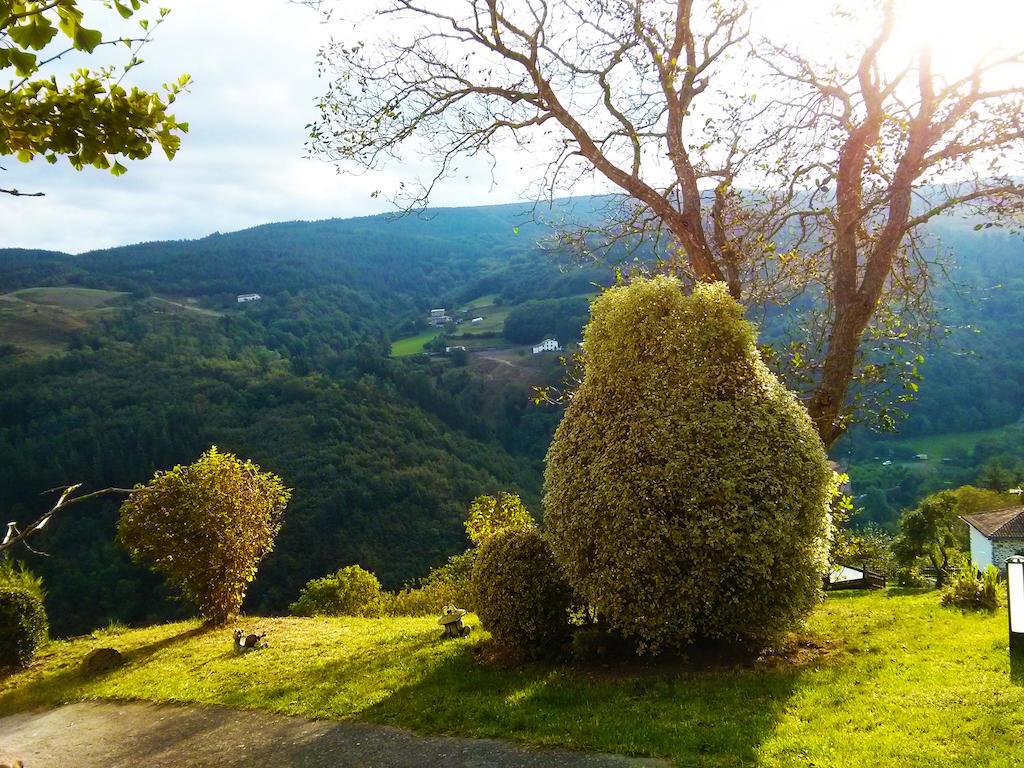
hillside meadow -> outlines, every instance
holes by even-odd
[[[247,618],[237,626],[266,630],[271,647],[241,655],[232,650],[231,627],[209,630],[191,621],[133,630],[114,628],[46,646],[31,668],[0,680],[0,714],[83,699],[139,699],[176,703],[205,703],[320,718],[354,719],[409,728],[418,733],[500,738],[529,744],[668,758],[686,766],[870,766],[874,765],[1013,766],[1024,765],[1024,678],[1008,661],[1006,612],[967,614],[940,607],[938,592],[890,589],[879,593],[831,593],[800,635],[792,637],[784,650],[748,663],[706,658],[660,663],[501,666],[491,663],[487,634],[477,626],[468,638],[441,642],[435,618]],[[128,659],[124,668],[87,678],[78,668],[87,651],[104,645],[120,649]]]

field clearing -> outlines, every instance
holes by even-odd
[[[458,326],[455,335],[470,335],[480,333],[503,333],[505,319],[513,307],[488,304],[476,306],[468,305],[466,314],[459,316],[464,318],[464,322]],[[479,324],[472,324],[471,319],[479,316],[484,318]]]
[[[64,308],[70,310],[90,310],[112,305],[123,300],[128,294],[124,292],[117,292],[95,289],[62,286],[58,287],[43,287],[22,289],[6,295],[5,298],[12,298],[30,303]]]
[[[206,703],[314,717],[361,720],[404,727],[422,733],[508,739],[529,744],[668,758],[684,766],[1004,766],[1024,766],[1024,669],[1011,668],[1007,652],[1006,612],[967,614],[939,606],[939,592],[891,589],[872,593],[832,593],[812,617],[807,628],[778,653],[745,663],[706,660],[573,666],[538,663],[510,668],[485,663],[487,635],[470,615],[471,636],[442,642],[435,618],[248,618],[237,627],[267,630],[270,648],[242,655],[231,650],[231,626],[210,631],[193,621],[134,630],[113,629],[47,646],[31,668],[0,679],[0,715],[75,700],[102,699]],[[84,655],[95,647],[116,647],[128,657],[125,668],[88,677],[78,669]]]
[[[98,318],[115,311],[128,294],[92,289],[65,287],[49,287],[24,289],[0,296],[0,339],[26,352],[37,354],[51,354],[64,351],[76,334],[87,331]]]
[[[423,353],[423,345],[440,335],[440,331],[434,329],[420,334],[393,342],[391,348],[391,356],[405,356]]]
[[[498,293],[492,293],[477,298],[465,305],[464,309],[468,310],[482,307],[486,307],[494,305],[495,301],[498,297]]]

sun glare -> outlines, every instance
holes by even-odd
[[[904,0],[892,41],[893,49],[903,55],[911,55],[926,45],[931,46],[934,71],[947,77],[955,77],[965,74],[983,57],[1024,49],[1020,31],[1024,28],[1024,3],[1019,0],[972,0],[968,3],[958,0]]]

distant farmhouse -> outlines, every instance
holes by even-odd
[[[1000,571],[1005,572],[1007,559],[1015,554],[1024,555],[1024,505],[993,511],[961,516],[962,520],[968,524],[970,536],[971,560],[982,571],[990,564],[995,565]]]
[[[237,303],[246,303],[259,301],[262,299],[261,295],[256,293],[250,294],[242,294],[237,296]]]
[[[533,346],[533,354],[537,354],[548,351],[557,351],[562,349],[556,339],[549,338],[544,340],[537,345]]]
[[[452,318],[448,316],[444,308],[437,309],[431,309],[430,314],[427,320],[431,326],[442,327],[448,323]]]

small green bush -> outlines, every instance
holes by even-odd
[[[898,568],[895,575],[897,584],[902,587],[917,588],[931,587],[933,584],[932,580],[923,574],[917,566],[907,566]]]
[[[422,579],[417,587],[406,588],[394,593],[386,592],[382,594],[382,612],[387,615],[406,616],[440,615],[443,607],[450,604],[472,611],[472,570],[477,554],[477,549],[469,549],[463,553],[451,556],[444,564],[431,569],[427,576]]]
[[[357,565],[353,565],[341,569],[335,574],[309,581],[302,590],[298,600],[289,606],[289,610],[295,615],[304,616],[325,615],[330,616],[362,616],[366,617],[379,616],[383,608],[380,584],[376,576]]]
[[[941,605],[949,607],[953,607],[969,610],[982,610],[995,611],[999,606],[998,577],[998,570],[993,566],[989,564],[980,579],[978,569],[972,565],[962,570],[949,584],[944,590],[941,599]]]
[[[571,591],[552,555],[550,547],[540,531],[534,528],[505,528],[490,536],[481,547],[474,566],[472,579],[475,607],[482,624],[497,642],[522,651],[531,656],[539,656],[551,650],[568,637]]]
[[[47,619],[41,598],[30,590],[18,587],[0,587],[0,666],[25,666],[31,661],[40,645],[46,641],[48,633]]]

